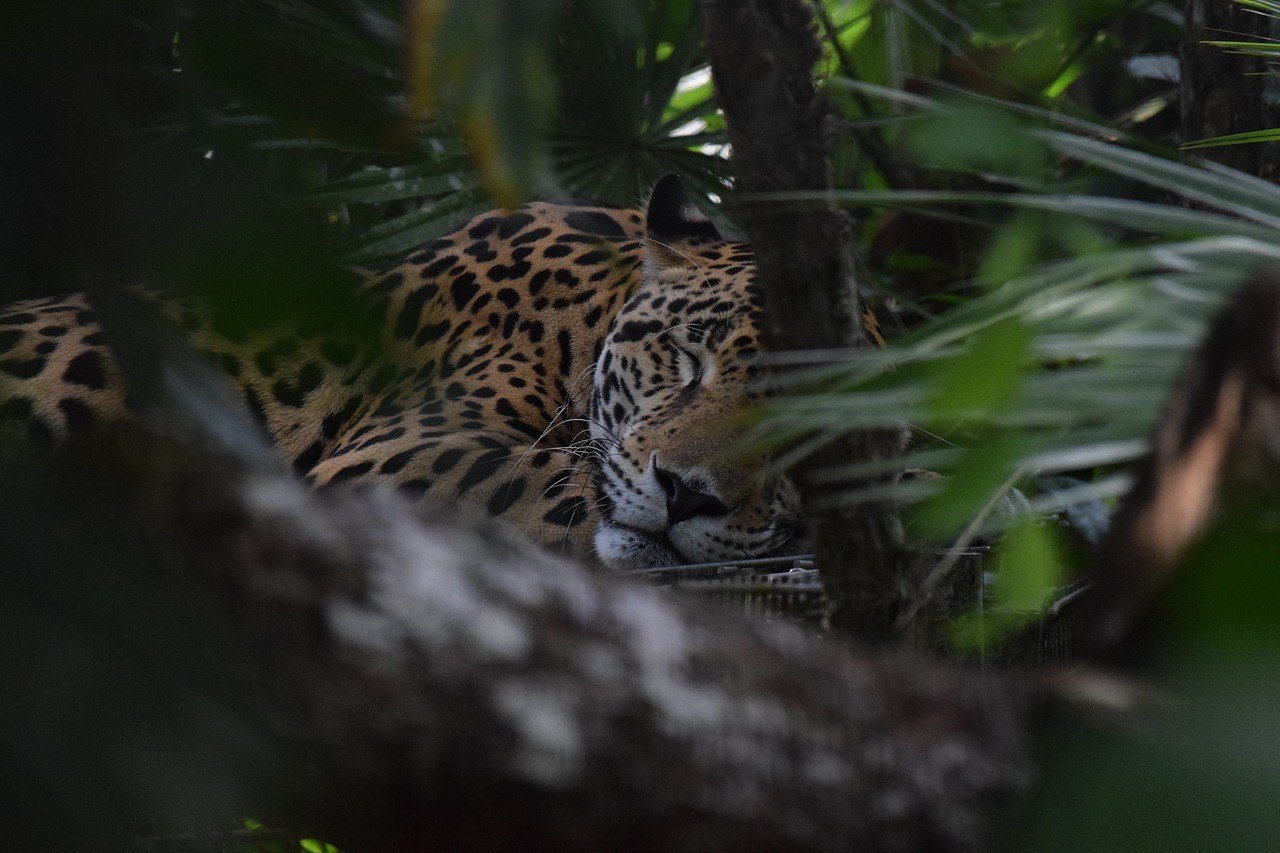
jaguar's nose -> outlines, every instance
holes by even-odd
[[[714,496],[690,487],[680,476],[655,465],[653,469],[655,478],[665,493],[668,522],[671,526],[699,516],[714,517],[725,515],[729,508],[719,499]]]

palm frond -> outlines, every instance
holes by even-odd
[[[955,307],[877,351],[789,353],[773,360],[778,370],[767,385],[782,392],[763,408],[753,437],[774,447],[800,439],[808,449],[854,431],[910,427],[915,435],[911,447],[893,459],[826,472],[838,501],[893,500],[927,505],[938,500],[946,481],[874,481],[882,475],[920,467],[973,478],[975,467],[988,469],[982,480],[993,489],[1030,488],[1033,511],[1057,511],[1073,502],[1116,493],[1121,467],[1144,453],[1146,436],[1184,357],[1197,340],[1208,315],[1259,265],[1280,263],[1280,188],[1213,164],[1161,157],[1067,131],[1032,128],[1024,132],[1077,165],[1145,187],[1151,201],[1086,193],[838,191],[827,194],[772,194],[771,203],[834,202],[853,206],[982,204],[1036,210],[1105,223],[1113,237],[1113,245],[1079,257],[1041,263]],[[1096,484],[1067,494],[1034,495],[1037,476],[1084,471]],[[970,519],[992,498],[989,491],[969,496],[955,520]],[[1026,345],[1010,349],[1007,341],[1024,337]],[[1221,210],[1186,207],[1183,199]]]

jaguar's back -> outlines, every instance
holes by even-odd
[[[169,299],[161,304],[234,382],[284,455],[316,484],[388,482],[422,501],[462,501],[509,519],[545,545],[566,545],[625,566],[776,551],[793,525],[792,497],[785,483],[746,469],[726,452],[731,444],[728,415],[740,404],[750,356],[757,346],[759,313],[751,259],[745,247],[725,242],[689,209],[678,182],[671,177],[658,186],[647,214],[592,205],[531,204],[517,211],[485,214],[382,271],[365,274],[360,293],[382,322],[382,343],[376,348],[289,329],[239,333]],[[20,302],[0,310],[0,439],[50,441],[127,414],[117,369],[88,299],[74,295]]]

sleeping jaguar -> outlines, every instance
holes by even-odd
[[[233,380],[282,453],[317,486],[388,482],[422,502],[461,501],[511,521],[537,540],[628,569],[788,553],[801,529],[790,483],[737,452],[734,441],[762,321],[752,255],[744,245],[726,242],[690,203],[675,175],[657,184],[645,212],[585,204],[532,203],[516,211],[485,214],[384,270],[362,273],[361,298],[384,320],[378,353],[293,329],[237,333],[170,299],[161,304]],[[53,441],[125,412],[121,380],[88,299],[75,295],[17,302],[0,311],[0,432]]]

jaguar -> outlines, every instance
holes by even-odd
[[[608,566],[636,569],[787,553],[804,534],[794,487],[786,478],[736,447],[755,375],[764,311],[750,247],[725,240],[689,199],[676,175],[657,182],[643,211],[588,203],[531,203],[515,210],[486,213],[389,265],[360,271],[359,298],[377,317],[380,345],[367,348],[294,327],[246,331],[230,328],[178,299],[154,297],[234,384],[288,462],[319,488],[389,483],[418,503],[461,502],[510,521],[541,544],[593,557]],[[84,293],[19,301],[0,310],[0,438],[52,442],[128,414],[120,373],[91,300]]]

